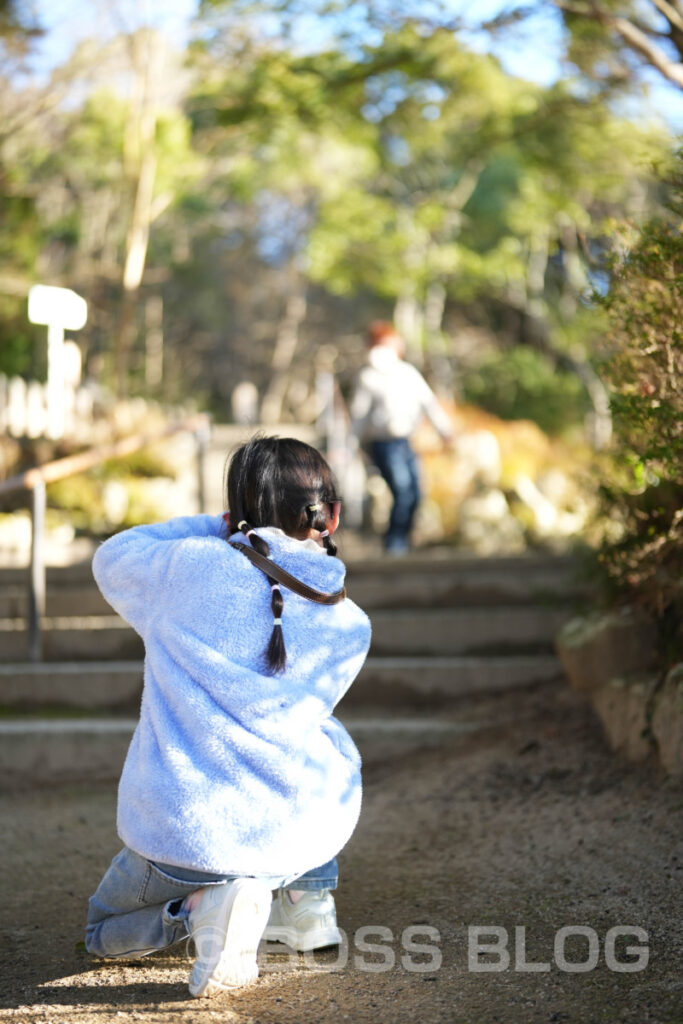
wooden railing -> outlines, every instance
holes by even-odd
[[[44,545],[46,498],[46,487],[48,483],[88,470],[106,461],[127,456],[152,444],[182,432],[192,433],[197,443],[197,461],[198,503],[200,511],[205,510],[204,467],[204,456],[210,436],[210,421],[207,415],[199,414],[180,423],[170,425],[162,431],[138,434],[36,467],[0,482],[0,501],[8,494],[24,490],[30,492],[31,531],[28,614],[29,660],[42,661],[42,619],[45,614],[46,580]]]

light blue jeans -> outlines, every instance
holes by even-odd
[[[199,887],[224,884],[238,876],[210,874],[147,860],[125,846],[114,858],[89,903],[86,931],[86,949],[98,957],[140,957],[164,948],[187,937],[187,913],[183,907],[184,898]],[[319,889],[335,889],[338,881],[337,858],[298,877],[270,877],[261,879],[272,888]]]

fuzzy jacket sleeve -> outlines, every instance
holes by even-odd
[[[142,636],[157,602],[150,600],[150,580],[154,579],[156,588],[167,579],[174,543],[192,537],[224,537],[227,530],[221,516],[196,515],[176,518],[166,522],[135,527],[121,532],[104,542],[95,553],[92,566],[95,579],[102,593],[111,606]]]

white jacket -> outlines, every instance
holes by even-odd
[[[403,360],[388,346],[378,345],[369,350],[368,363],[360,372],[356,389],[352,399],[350,410],[353,433],[363,442],[401,438],[410,438],[423,418],[427,416],[440,435],[447,440],[453,435],[451,422],[430,387],[416,368]]]
[[[360,758],[351,738],[331,713],[362,667],[371,640],[369,618],[349,599],[332,606],[317,605],[283,588],[282,625],[287,652],[287,669],[274,677],[265,669],[264,652],[273,628],[270,587],[265,575],[227,541],[222,517],[194,516],[127,530],[106,541],[94,555],[93,572],[104,596],[143,638],[145,645],[144,686],[140,718],[128,752],[119,787],[118,828],[122,841],[144,857],[178,866],[225,874],[295,876],[330,860],[346,844],[356,824],[361,802]],[[300,542],[271,527],[257,531],[268,541],[274,562],[316,589],[331,593],[343,587],[345,565],[311,540]],[[233,540],[250,543],[238,533]]]

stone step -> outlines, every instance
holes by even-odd
[[[513,557],[478,558],[455,553],[448,549],[432,549],[400,559],[370,558],[349,564],[347,587],[350,597],[370,613],[387,610],[509,607],[515,605],[542,605],[576,612],[590,594],[590,586],[576,575],[576,561],[566,557],[533,554]],[[51,659],[79,659],[96,657],[100,652],[117,659],[140,656],[141,647],[135,636],[121,634],[122,624],[100,593],[93,580],[90,561],[47,569],[47,612],[45,656]],[[27,644],[25,629],[28,601],[25,570],[0,569],[0,660],[15,660],[26,656]],[[427,649],[432,653],[454,651],[453,645],[435,648],[431,641]],[[95,629],[102,631],[94,651],[91,633]],[[74,635],[73,630],[85,631],[81,638]],[[79,619],[79,623],[67,623],[66,619]],[[407,650],[423,650],[410,645]]]
[[[517,650],[527,652],[551,648],[557,632],[572,616],[565,607],[511,605],[488,608],[429,608],[378,610],[372,612],[372,653],[376,655],[427,655],[507,653]],[[48,616],[43,621],[43,657],[49,661],[77,661],[99,659],[127,660],[143,657],[143,645],[139,637],[120,617],[111,614],[95,616]],[[26,658],[28,639],[25,619],[0,619],[0,663],[15,662]]]
[[[114,781],[118,779],[136,722],[134,718],[107,719],[98,717],[72,719],[26,718],[0,721],[0,789],[14,789],[29,786],[80,781],[87,777],[89,781]],[[373,757],[377,759],[454,741],[492,723],[468,720],[465,716],[420,715],[400,713],[387,714],[383,708],[381,713],[343,713],[340,717],[359,747],[365,764]]]
[[[485,564],[481,566],[466,565],[436,572],[420,570],[385,573],[380,569],[374,572],[354,571],[349,573],[347,584],[348,595],[365,610],[421,607],[462,607],[544,603],[574,607],[589,595],[590,589],[576,579],[570,567],[538,567],[524,572],[501,571]],[[92,580],[74,579],[48,585],[46,604],[47,616],[82,616],[111,614],[112,610]],[[0,591],[0,618],[21,618],[27,615],[28,595],[26,586],[18,583],[8,583]]]
[[[553,655],[509,655],[496,657],[369,658],[356,681],[344,699],[344,705],[371,704],[390,707],[403,699],[459,698],[549,682],[562,676],[561,662]],[[0,707],[6,709],[39,709],[121,710],[138,708],[142,686],[143,666],[142,661],[55,662],[35,665],[22,663],[0,665]]]
[[[349,559],[347,563],[348,574],[356,576],[380,573],[388,577],[402,575],[406,573],[427,573],[433,575],[473,570],[500,573],[510,572],[515,575],[521,574],[562,572],[577,573],[577,559],[570,555],[559,555],[543,552],[531,552],[515,555],[478,556],[467,551],[445,546],[417,549],[402,557],[389,557],[383,554],[366,556],[357,560]]]
[[[348,574],[347,589],[349,596],[361,607],[368,611],[380,609],[459,607],[542,604],[574,608],[587,600],[591,591],[589,585],[577,579],[572,566],[538,566],[533,569],[518,568],[502,570],[481,560],[484,564],[459,566],[453,563],[449,569],[442,568],[437,572],[429,572],[423,567],[418,571],[409,570],[386,572],[378,569],[374,572],[354,570]]]
[[[77,561],[70,564],[56,566],[48,565],[46,569],[46,583],[48,589],[56,587],[69,586],[81,584],[93,584],[91,558],[84,561]],[[28,567],[0,567],[0,593],[4,592],[7,587],[11,586],[26,587],[28,580]]]
[[[66,782],[87,779],[92,780],[115,780],[119,775],[135,724],[135,719],[28,719],[0,720],[0,786],[6,790],[26,785]]]
[[[106,601],[95,584],[94,581],[54,586],[46,591],[46,612],[49,617],[69,616],[112,615],[112,608]],[[0,618],[26,618],[28,605],[28,592],[26,587],[18,584],[9,584],[0,591]]]
[[[542,553],[529,553],[511,556],[494,556],[482,557],[448,547],[421,548],[401,558],[390,558],[383,556],[344,557],[343,540],[340,549],[340,556],[346,562],[349,579],[377,575],[391,579],[408,575],[447,576],[474,573],[482,576],[497,577],[503,574],[520,577],[520,583],[527,579],[533,587],[538,579],[562,582],[568,579],[575,581],[580,578],[579,564],[573,556]],[[46,576],[48,588],[93,583],[91,558],[66,565],[48,566]],[[0,571],[0,592],[10,585],[25,586],[28,572],[27,567],[2,567]],[[349,545],[349,551],[353,550],[354,545]]]
[[[511,573],[500,574],[493,571],[470,569],[455,573],[399,573],[387,579],[381,574],[350,575],[347,585],[348,595],[355,603],[369,611],[379,608],[491,607],[498,604],[551,604],[575,607],[591,593],[573,581],[568,573],[551,577],[538,573],[533,578],[517,577]],[[104,599],[95,585],[82,584],[54,587],[47,591],[46,611],[49,616],[88,615],[112,615],[112,607]],[[12,584],[0,591],[0,618],[25,618],[28,610],[29,598],[27,588]]]
[[[454,609],[379,610],[372,613],[372,654],[377,655],[490,655],[509,653],[533,653],[552,650],[554,637],[571,616],[566,608],[547,606],[511,606],[505,607]]]
[[[127,660],[140,659],[143,655],[143,644],[137,634],[116,614],[95,616],[60,616],[46,617],[43,621],[43,656],[46,661],[83,661],[97,659]],[[25,619],[0,619],[0,663],[17,662],[27,658],[28,644],[28,634]]]
[[[57,662],[0,664],[0,706],[6,709],[13,708],[65,708],[89,710],[114,710],[118,708],[138,708],[142,689],[143,663],[140,659],[127,661]]]
[[[389,707],[403,699],[413,701],[417,698],[428,699],[453,699],[494,693],[554,681],[564,676],[560,660],[553,654],[531,654],[525,655],[425,657],[369,657],[357,680],[344,698],[344,705],[368,703]]]

